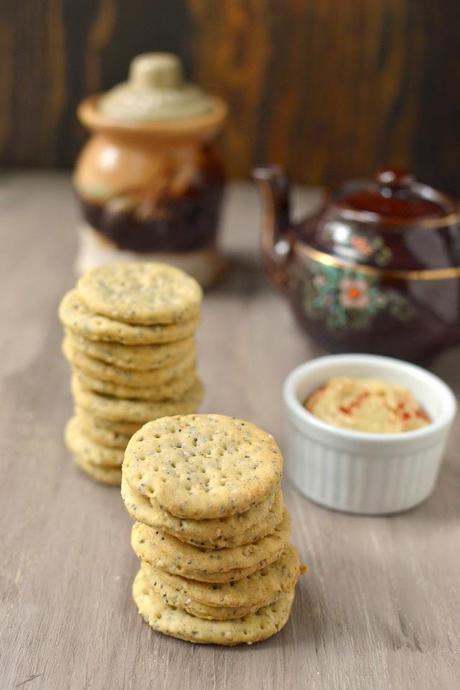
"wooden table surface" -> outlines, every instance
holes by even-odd
[[[436,492],[421,508],[394,518],[364,518],[337,514],[311,504],[286,484],[286,501],[293,515],[294,541],[311,570],[300,582],[290,622],[278,636],[252,647],[224,648],[192,645],[153,633],[137,614],[129,589],[138,564],[129,546],[130,521],[117,490],[91,482],[74,467],[63,444],[63,427],[71,412],[68,369],[60,352],[61,330],[55,311],[62,295],[74,282],[72,265],[76,249],[76,207],[68,179],[61,175],[17,174],[0,178],[0,326],[0,452],[1,456],[0,509],[0,689],[23,687],[33,690],[143,690],[148,688],[174,690],[290,690],[305,688],[323,690],[456,689],[460,688],[460,465],[458,456],[459,428],[453,434]],[[270,290],[257,262],[258,207],[253,189],[239,184],[229,191],[225,216],[225,245],[235,258],[235,268],[228,278],[206,296],[199,338],[200,369],[208,391],[202,410],[238,415],[269,429],[283,444],[281,386],[286,374],[296,365],[317,354],[297,328],[284,301]],[[455,388],[460,389],[459,354],[451,353],[435,367]],[[298,196],[305,207],[313,198],[307,192]]]

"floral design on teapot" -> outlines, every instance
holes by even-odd
[[[306,314],[311,318],[323,321],[329,330],[348,329],[360,330],[368,328],[377,315],[385,313],[402,322],[410,320],[413,316],[413,309],[404,296],[394,289],[383,287],[376,276],[355,271],[349,269],[312,263],[308,268],[306,278],[304,282],[304,306]]]
[[[376,236],[369,238],[363,235],[353,234],[350,239],[351,245],[360,255],[364,259],[372,259],[378,266],[387,266],[391,261],[393,255],[391,249],[387,246],[382,237]]]
[[[393,260],[393,252],[380,235],[368,235],[361,233],[349,231],[340,235],[340,244],[342,250],[352,250],[355,260],[362,261],[371,261],[380,267],[386,266]],[[323,238],[327,243],[336,242],[335,230],[333,226],[328,225],[323,228]]]

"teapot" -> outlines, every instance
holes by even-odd
[[[280,166],[272,165],[256,169],[254,174],[263,198],[262,250],[265,267],[274,285],[285,293],[297,318],[309,336],[325,349],[335,352],[363,352],[380,354],[416,361],[423,361],[460,342],[460,208],[451,197],[417,180],[409,170],[398,168],[378,169],[373,179],[349,181],[339,188],[326,193],[318,210],[299,222],[293,222],[290,211],[290,191],[288,177]]]

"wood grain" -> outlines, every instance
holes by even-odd
[[[460,195],[460,172],[457,162],[460,134],[458,126],[460,63],[457,52],[460,39],[460,6],[456,0],[429,1],[395,0],[283,0],[157,0],[152,4],[133,0],[103,0],[76,2],[45,0],[0,2],[0,162],[5,165],[72,166],[85,137],[75,118],[76,105],[86,94],[106,89],[125,78],[129,59],[145,50],[171,50],[180,54],[188,70],[205,88],[226,98],[231,114],[221,145],[231,177],[247,176],[254,165],[266,162],[284,163],[296,181],[312,184],[331,184],[353,176],[369,175],[377,166],[388,164],[410,165],[426,181]]]
[[[0,484],[0,688],[26,687],[35,690],[144,690],[299,690],[306,687],[315,690],[457,690],[460,673],[460,594],[458,589],[460,522],[460,471],[457,448],[460,432],[456,426],[434,497],[418,509],[394,518],[358,518],[330,512],[307,502],[286,483],[286,499],[293,516],[294,540],[310,570],[299,586],[293,614],[284,632],[266,642],[246,648],[197,647],[155,634],[140,619],[131,600],[130,588],[137,564],[129,545],[130,521],[117,491],[91,482],[74,467],[63,444],[63,427],[71,411],[68,370],[60,351],[61,329],[55,312],[63,292],[73,284],[72,266],[76,247],[76,210],[69,182],[65,175],[4,175],[0,189],[1,276],[0,319],[2,326],[0,342],[0,461],[3,475]],[[316,353],[297,329],[284,301],[271,291],[258,265],[257,231],[258,212],[254,190],[241,185],[230,188],[225,211],[225,246],[234,259],[234,269],[225,282],[206,295],[199,337],[200,368],[208,391],[203,409],[242,416],[261,425],[283,440],[281,385],[289,370]],[[436,364],[436,370],[460,391],[459,352],[454,352]],[[309,206],[315,195],[302,191],[297,203]]]

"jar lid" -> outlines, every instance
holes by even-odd
[[[377,222],[386,225],[398,226],[419,224],[433,227],[453,221],[453,216],[458,216],[459,211],[457,203],[450,197],[425,184],[420,183],[410,171],[400,168],[385,168],[377,171],[373,180],[360,180],[347,183],[332,195],[333,206],[344,219],[370,223]]]
[[[114,87],[98,99],[97,108],[100,113],[115,120],[130,121],[155,121],[176,120],[201,116],[211,111],[213,107],[213,100],[200,89],[197,85],[185,82],[181,63],[178,57],[169,53],[147,53],[138,56],[131,61],[128,80]]]

